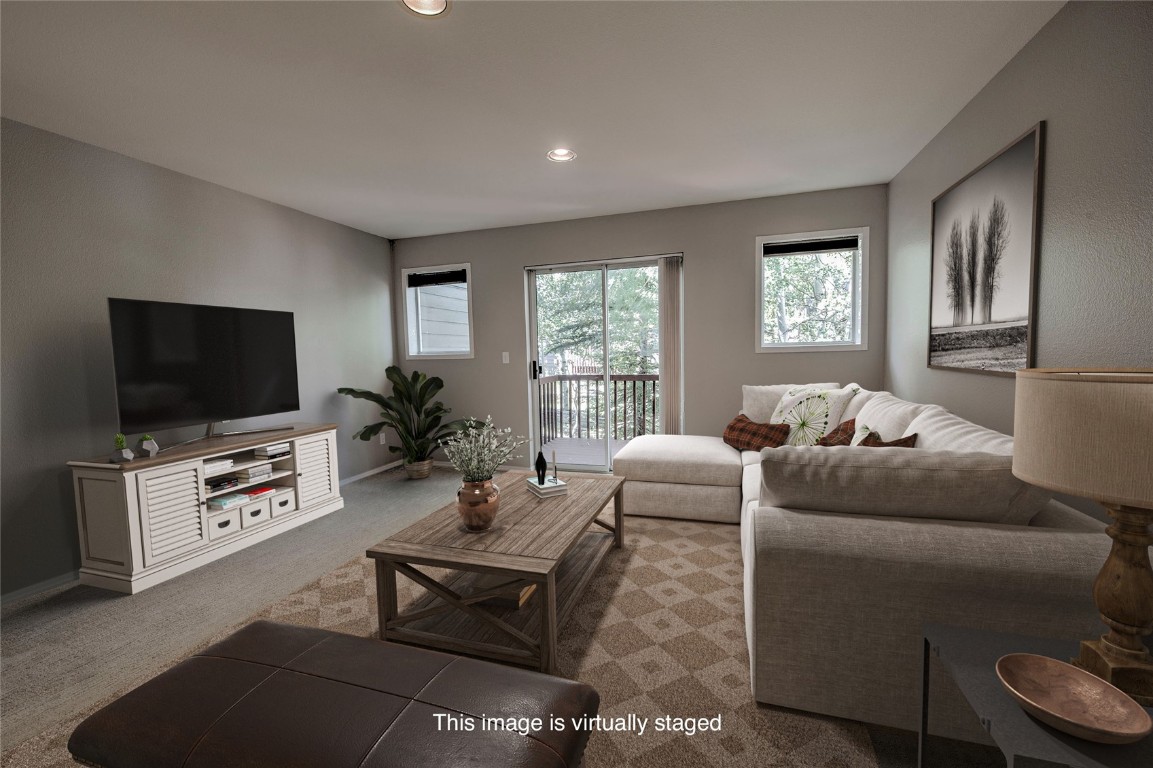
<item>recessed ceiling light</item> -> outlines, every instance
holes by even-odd
[[[576,158],[576,154],[573,150],[565,148],[557,148],[549,151],[547,154],[548,160],[555,162],[568,162]]]
[[[448,0],[402,0],[403,4],[410,10],[422,16],[436,16],[445,12],[448,7]]]

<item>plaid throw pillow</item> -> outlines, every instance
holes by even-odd
[[[858,445],[873,447],[890,447],[911,448],[915,447],[917,437],[917,433],[886,442],[882,440],[876,432],[869,432]]]
[[[856,429],[855,418],[842,422],[836,427],[817,442],[818,446],[830,447],[835,446],[849,446],[854,436]]]
[[[751,421],[746,415],[738,415],[724,430],[723,439],[725,443],[739,450],[748,450],[759,451],[765,448],[782,446],[788,440],[790,429],[788,424],[759,423]]]

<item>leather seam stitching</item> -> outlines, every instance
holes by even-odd
[[[260,665],[273,670],[266,677],[254,685],[250,689],[237,699],[208,726],[189,750],[181,764],[181,768],[185,767],[195,751],[210,733],[235,707],[268,681],[279,671],[284,670],[284,664],[274,667],[268,664]],[[284,663],[291,663],[303,655],[329,640],[332,636],[325,636]],[[211,656],[207,658],[227,658]]]

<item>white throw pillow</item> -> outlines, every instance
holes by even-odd
[[[852,445],[857,445],[868,431],[878,432],[882,440],[895,440],[905,435],[908,427],[916,417],[927,410],[938,406],[915,403],[898,398],[887,392],[876,392],[863,406],[856,415],[857,430]]]
[[[856,424],[854,435],[850,442],[850,446],[858,446],[864,439],[867,435],[874,431],[871,427],[859,421],[859,418]],[[884,441],[884,437],[879,435],[880,439]]]
[[[1006,455],[902,448],[858,447],[784,447],[762,452],[760,505],[830,512],[941,519],[1025,525],[1047,504],[1050,494],[1017,479],[1012,473],[1012,457]]]
[[[806,386],[790,389],[781,400],[770,419],[772,423],[785,423],[790,425],[789,445],[814,445],[826,434],[840,423],[840,418],[849,402],[861,389],[855,384],[842,389],[824,390]]]
[[[805,385],[790,384],[768,385],[742,385],[743,401],[741,413],[746,416],[752,421],[759,423],[769,423],[773,414],[781,399],[789,390],[804,386],[820,389],[836,389],[840,387],[839,383],[821,383]]]
[[[841,417],[842,422],[851,419],[855,419],[869,400],[879,393],[862,388],[850,401]],[[849,387],[858,386],[850,383]]]

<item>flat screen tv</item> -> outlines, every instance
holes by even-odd
[[[293,312],[108,298],[120,431],[128,435],[196,424],[202,424],[300,410]]]

